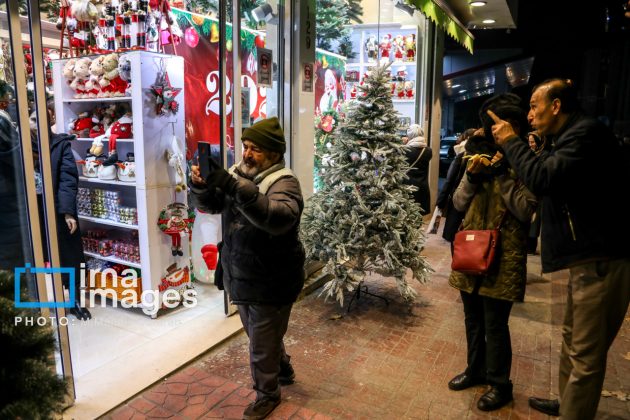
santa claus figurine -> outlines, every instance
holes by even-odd
[[[404,45],[406,53],[406,61],[407,61],[411,62],[415,60],[415,47],[416,49],[415,40],[415,34],[409,34],[405,37],[405,41]]]
[[[389,34],[384,34],[382,37],[380,45],[381,60],[388,62],[389,60],[391,45],[391,35]]]

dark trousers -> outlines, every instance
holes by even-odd
[[[476,378],[485,378],[489,384],[499,386],[509,384],[512,356],[511,342],[508,321],[512,305],[512,302],[481,296],[476,293],[471,294],[462,291],[461,296],[464,308],[467,345],[467,374]]]
[[[278,377],[282,364],[289,364],[290,358],[286,353],[283,341],[284,336],[287,330],[292,304],[284,305],[238,305],[239,313],[244,328],[249,338],[250,364],[251,373],[258,399],[265,397],[280,399],[280,388]]]

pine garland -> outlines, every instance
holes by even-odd
[[[16,317],[24,319],[39,316],[38,310],[16,308],[13,300],[14,292],[14,281],[13,274],[6,271],[0,271],[0,347],[4,351],[0,364],[0,399],[0,419],[46,419],[53,418],[55,413],[61,412],[67,385],[65,381],[54,372],[55,361],[52,356],[56,345],[52,329],[48,326],[39,326],[36,321],[31,325],[27,325],[23,322],[16,322]]]
[[[420,208],[411,195],[415,187],[403,184],[409,166],[405,157],[404,146],[397,135],[398,115],[392,104],[389,78],[386,73],[388,66],[374,68],[363,86],[359,86],[359,98],[349,104],[347,116],[335,131],[327,165],[322,175],[323,189],[308,200],[301,224],[301,237],[309,259],[325,262],[324,272],[335,277],[324,286],[322,294],[334,298],[343,306],[344,291],[354,291],[368,272],[376,272],[388,276],[395,277],[399,291],[405,300],[412,301],[417,294],[405,279],[408,268],[414,278],[424,284],[432,270],[424,257],[420,255],[426,240]]]

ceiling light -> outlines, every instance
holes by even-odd
[[[271,5],[269,3],[265,2],[252,10],[251,13],[254,21],[259,24],[264,21],[264,22],[274,24],[272,23],[277,23],[277,15],[273,13]]]
[[[482,21],[482,23],[487,24],[493,24],[497,22],[493,19],[486,19]]]
[[[486,5],[488,3],[485,1],[472,1],[469,3],[471,7],[481,7]]]
[[[461,86],[460,84],[454,84],[456,85],[452,85],[451,88],[457,88]]]
[[[462,89],[457,92],[459,93],[464,93],[468,90],[464,89]]]

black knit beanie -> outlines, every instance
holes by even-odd
[[[486,135],[492,136],[491,126],[495,123],[487,113],[487,110],[491,110],[500,118],[506,120],[508,119],[519,124],[521,133],[527,132],[527,114],[521,106],[521,98],[515,94],[511,93],[504,93],[492,97],[484,102],[480,108],[479,115]]]
[[[284,154],[286,150],[286,144],[283,131],[277,117],[272,117],[257,122],[243,131],[242,140],[248,140],[267,150]]]

